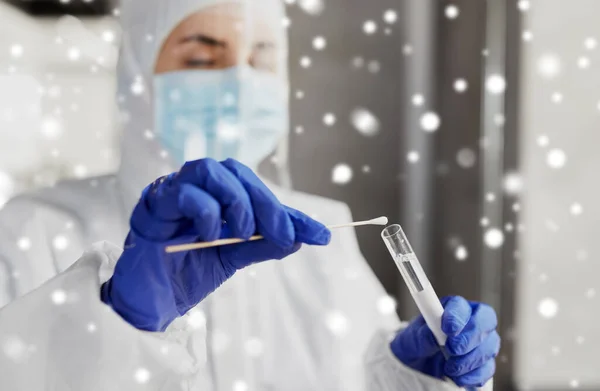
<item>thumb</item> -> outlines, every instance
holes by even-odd
[[[439,352],[440,348],[433,334],[427,325],[423,317],[419,316],[414,320],[403,330],[398,333],[390,345],[393,352],[402,362],[408,362],[419,359],[430,357]]]
[[[331,239],[331,233],[328,228],[321,223],[313,219],[307,215],[293,208],[286,206],[284,206],[293,224],[295,231],[295,242],[304,243],[311,245],[328,245]]]

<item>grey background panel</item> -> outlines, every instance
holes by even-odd
[[[292,134],[290,144],[290,164],[293,184],[296,189],[340,200],[349,204],[355,219],[366,219],[386,215],[393,221],[398,221],[402,194],[398,191],[403,168],[399,165],[400,137],[403,130],[403,75],[405,58],[402,52],[404,43],[402,27],[402,1],[382,0],[366,2],[359,0],[328,0],[321,15],[310,16],[297,7],[288,7],[291,23],[290,32],[290,73],[292,89],[291,116]],[[367,228],[357,231],[362,251],[387,290],[394,293],[400,277],[381,240],[378,228]],[[379,119],[380,129],[377,135],[368,137],[358,132],[351,124],[351,112],[357,108],[366,108]],[[340,185],[332,182],[332,168],[339,163],[349,164],[353,171],[353,178],[348,184]],[[397,10],[399,20],[394,24],[386,24],[382,17],[387,9]],[[328,46],[322,51],[314,51],[311,41],[317,36],[324,36]],[[363,23],[372,19],[378,26],[377,33],[370,35],[364,34]],[[326,113],[334,113],[337,123],[327,127],[322,120]],[[309,68],[303,68],[299,62],[302,56],[309,56],[313,62]],[[359,67],[352,66],[355,57],[364,59],[364,65]],[[379,66],[379,72],[373,72],[369,67],[375,61]],[[297,90],[304,91],[304,99],[298,99],[294,96]],[[294,132],[296,126],[303,126],[304,132],[300,134]],[[390,35],[385,35],[385,28],[390,28]],[[368,172],[362,169],[368,165]]]

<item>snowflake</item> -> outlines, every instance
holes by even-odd
[[[456,247],[455,252],[455,256],[457,260],[462,261],[466,260],[468,257],[468,252],[466,248],[466,247],[461,245],[461,246]]]
[[[466,91],[468,87],[468,84],[466,80],[464,79],[460,78],[455,80],[453,85],[456,92],[461,93]]]
[[[588,50],[592,50],[596,48],[597,44],[597,43],[596,39],[592,37],[589,37],[584,40],[584,47]]]
[[[416,94],[414,95],[413,95],[411,100],[414,106],[419,106],[423,105],[425,100],[422,94]]]
[[[557,92],[556,92],[552,94],[551,99],[554,103],[561,103],[563,100],[563,96],[561,93]]]
[[[454,19],[458,17],[459,13],[459,8],[455,5],[451,4],[445,7],[445,14],[448,19]]]
[[[540,147],[544,147],[549,145],[549,139],[547,135],[541,135],[537,137],[537,142]]]
[[[320,50],[318,51],[325,49],[326,45],[326,41],[324,37],[320,36],[318,36],[313,39],[313,48],[316,50]]]
[[[574,216],[581,215],[583,211],[583,207],[578,203],[573,203],[570,208],[571,214],[576,215]]]
[[[337,336],[341,336],[345,335],[348,331],[349,327],[349,322],[345,315],[340,312],[332,312],[326,317],[325,321],[327,326],[333,334]]]
[[[54,304],[59,305],[61,305],[65,303],[67,298],[67,293],[63,290],[56,290],[51,294],[51,298]]]
[[[559,149],[553,149],[548,152],[546,161],[549,166],[554,169],[558,169],[563,167],[566,163],[567,158],[565,152]]]
[[[151,140],[155,138],[155,134],[151,131],[152,130],[146,129],[143,134],[144,134],[144,138],[148,139],[146,140]]]
[[[305,12],[309,14],[314,15],[320,14],[323,10],[324,8],[324,4],[323,0],[299,0],[299,4],[300,8],[304,10]]]
[[[32,245],[32,244],[31,240],[27,237],[22,237],[18,239],[17,244],[18,248],[23,251],[26,251],[30,249]]]
[[[13,44],[10,49],[11,56],[18,58],[22,56],[24,52],[23,46],[19,44]]]
[[[15,362],[23,362],[27,357],[27,346],[24,341],[20,338],[16,336],[10,336],[5,338],[2,345],[4,354],[10,359]]]
[[[135,371],[134,376],[134,378],[138,384],[147,384],[150,379],[151,375],[149,371],[145,368],[139,368]]]
[[[522,177],[519,173],[515,172],[509,172],[504,176],[503,183],[503,188],[505,192],[509,195],[517,195],[522,191],[523,187],[523,181]]]
[[[397,304],[395,299],[388,295],[387,295],[380,297],[377,301],[377,307],[379,312],[384,315],[387,315],[395,313]]]
[[[114,32],[111,30],[106,30],[102,32],[102,39],[107,42],[111,43],[114,42],[115,38],[116,37]]]
[[[550,298],[546,298],[546,299],[541,300],[539,304],[538,305],[538,311],[543,318],[549,319],[555,317],[558,311],[558,304],[555,300]]]
[[[420,124],[422,129],[428,132],[433,132],[437,131],[441,123],[441,121],[439,117],[436,113],[432,112],[426,112],[421,116],[420,120]]]
[[[350,166],[346,164],[341,163],[333,167],[332,173],[332,181],[337,184],[343,185],[348,183],[352,180],[353,174],[352,170]]]
[[[132,94],[140,96],[145,90],[145,88],[143,82],[140,80],[136,80],[133,84],[132,82],[130,89]]]
[[[526,11],[530,9],[530,4],[529,0],[519,0],[517,4],[519,10],[522,11]]]
[[[351,114],[351,122],[358,131],[365,136],[372,136],[378,133],[379,129],[379,122],[376,116],[366,109],[362,108],[356,108]]]
[[[380,71],[381,67],[378,61],[373,60],[372,62],[371,60],[367,66],[369,72],[373,73],[377,73]]]
[[[470,168],[474,166],[476,161],[476,157],[475,153],[472,149],[468,148],[464,148],[460,150],[459,150],[456,158],[458,165],[462,167],[463,168]]]
[[[336,118],[334,114],[330,113],[326,113],[323,118],[323,120],[324,124],[328,126],[332,126],[335,124],[336,120]]]
[[[248,391],[249,389],[249,387],[247,383],[241,380],[238,380],[234,382],[233,387],[233,391]]]
[[[492,74],[487,78],[486,83],[486,87],[489,93],[496,95],[503,93],[506,87],[506,82],[503,76],[498,74]]]
[[[411,163],[415,163],[419,161],[420,157],[419,153],[416,151],[409,151],[407,155],[407,161]]]
[[[56,250],[61,251],[65,250],[69,245],[69,240],[63,235],[59,235],[53,238],[53,246]]]
[[[577,63],[578,67],[582,69],[586,69],[589,68],[590,64],[590,59],[582,56],[578,58]]]
[[[552,54],[545,54],[539,58],[537,63],[538,71],[542,77],[549,79],[556,77],[560,73],[561,69],[561,64],[560,60],[556,55]]]
[[[491,228],[486,231],[486,232],[484,236],[484,241],[487,246],[491,248],[497,248],[501,247],[504,241],[504,235],[502,231],[496,228]]]
[[[81,55],[81,53],[79,49],[75,47],[72,47],[68,49],[67,53],[67,57],[72,61],[76,61],[80,59]]]
[[[187,324],[190,329],[197,330],[202,328],[205,327],[206,323],[206,318],[205,313],[200,310],[196,309],[193,309],[188,312],[187,317]]]
[[[386,10],[383,16],[384,21],[389,24],[392,24],[396,22],[398,18],[397,13],[396,11],[392,10]]]
[[[312,61],[309,56],[304,56],[300,59],[300,63],[301,67],[306,68],[310,67],[312,63]]]
[[[366,34],[370,35],[375,33],[377,30],[377,25],[374,21],[370,20],[367,20],[363,25],[363,30]]]

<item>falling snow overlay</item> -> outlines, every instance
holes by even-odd
[[[522,389],[600,389],[600,374],[594,364],[600,339],[598,302],[597,221],[600,192],[597,177],[600,118],[598,4],[591,0],[515,0],[494,16],[495,28],[486,14],[496,3],[447,1],[437,7],[435,18],[426,23],[422,14],[413,13],[422,3],[373,2],[368,8],[337,0],[281,0],[287,13],[274,23],[289,36],[289,91],[290,119],[286,141],[288,162],[278,149],[263,161],[258,173],[279,184],[275,167],[289,165],[292,189],[346,203],[355,218],[387,214],[425,236],[416,240],[432,247],[428,267],[440,271],[439,281],[450,280],[449,264],[459,271],[443,289],[453,294],[498,298],[495,308],[501,308],[503,347],[496,366],[520,381]],[[178,169],[171,166],[174,156],[160,143],[164,135],[148,110],[141,116],[130,108],[133,102],[152,102],[154,85],[143,66],[117,81],[115,63],[125,31],[118,25],[125,8],[110,8],[105,16],[72,16],[95,36],[94,45],[73,39],[59,28],[67,16],[34,17],[20,10],[24,23],[13,23],[1,4],[0,14],[0,100],[0,227],[10,235],[0,239],[12,258],[8,273],[0,264],[0,275],[17,287],[31,283],[33,269],[39,284],[71,265],[95,240],[123,243],[129,215],[116,225],[103,197],[116,185],[105,180],[120,167],[122,135],[134,129],[139,156],[158,160],[162,174]],[[324,281],[336,274],[346,283],[360,286],[373,272],[386,287],[367,300],[372,313],[388,317],[404,311],[405,300],[398,300],[398,274],[394,264],[380,254],[385,251],[377,229],[359,228],[355,231],[370,269],[350,263],[321,270]],[[274,341],[251,327],[241,336],[224,325],[211,323],[210,314],[198,307],[181,318],[181,328],[201,335],[210,329],[211,355],[222,361],[234,354],[269,372]],[[346,303],[322,308],[313,322],[337,342],[351,339],[358,328]],[[30,364],[45,347],[25,333],[6,332],[0,336],[1,358],[11,365]],[[79,191],[63,187],[64,183],[81,183],[81,192],[98,196],[77,216],[46,207],[30,207],[24,200],[53,192],[54,204]],[[39,303],[57,313],[68,313],[84,296],[65,283],[44,291]],[[139,388],[150,390],[163,380],[154,363],[134,359],[122,378]],[[102,342],[110,326],[94,313],[74,321],[74,335]],[[221,386],[224,390],[252,391],[258,388],[254,374],[236,371]],[[146,27],[135,40],[138,47],[159,45],[164,36]],[[173,363],[179,347],[162,340],[154,349],[156,357]],[[215,133],[221,141],[238,142],[239,128],[219,126]],[[309,215],[327,224],[345,222],[316,208],[306,208]],[[259,267],[244,274],[247,283],[262,285],[266,274]],[[232,94],[224,94],[218,104],[230,109],[239,103]],[[20,203],[36,217],[12,215]],[[174,89],[170,103],[181,105],[183,94]],[[292,273],[280,262],[292,285],[300,273]],[[112,50],[89,54],[95,44]],[[53,264],[29,265],[47,257]],[[410,208],[415,200],[432,207]],[[328,249],[304,245],[317,254]],[[139,164],[153,176],[154,166]],[[136,200],[150,178],[135,191]],[[492,29],[502,27],[503,36],[496,36]],[[332,241],[343,237],[335,232]]]

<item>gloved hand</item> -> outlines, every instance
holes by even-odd
[[[261,180],[247,167],[232,159],[219,163],[209,158],[186,163],[180,171],[159,179],[145,189],[131,217],[129,234],[126,240],[123,253],[118,261],[112,278],[101,287],[101,298],[135,328],[151,331],[163,331],[176,318],[184,314],[215,290],[238,270],[255,263],[273,259],[281,259],[299,250],[301,244],[326,245],[330,240],[330,232],[326,227],[301,212],[282,205]],[[165,245],[215,240],[228,237],[248,238],[256,233],[263,235],[263,240],[170,254],[165,253]]]
[[[402,363],[411,368],[438,379],[448,378],[454,381],[459,387],[482,387],[487,381],[493,377],[495,370],[495,357],[499,354],[500,344],[500,337],[496,331],[497,323],[497,317],[495,311],[489,306],[481,303],[469,302],[460,297],[450,297],[442,299],[444,313],[442,319],[442,330],[448,337],[446,344],[446,350],[451,357],[446,360],[433,334],[421,315],[412,321],[407,328],[398,333],[390,345],[393,353]]]

